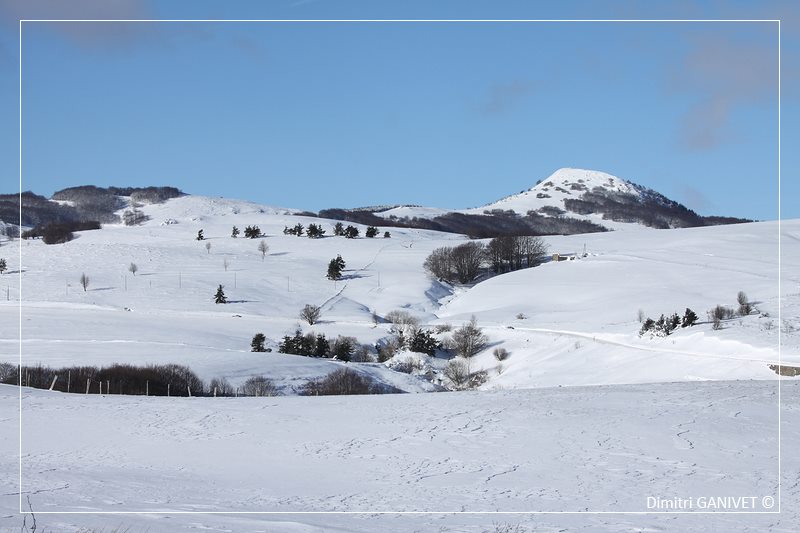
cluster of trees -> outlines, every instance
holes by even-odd
[[[685,312],[682,319],[676,312],[669,316],[661,315],[658,321],[648,317],[643,322],[639,334],[641,336],[650,333],[655,336],[659,336],[664,337],[669,335],[678,328],[684,328],[693,326],[697,323],[698,317],[690,308],[686,308]]]
[[[496,273],[537,266],[542,263],[547,253],[547,246],[541,238],[530,236],[504,236],[492,239],[488,245],[476,241],[472,241],[453,247],[441,247],[434,250],[425,261],[424,266],[430,273],[439,279],[451,282],[470,283],[476,279],[486,261]]]
[[[321,225],[313,224],[309,224],[307,231],[307,236],[310,238],[322,238],[326,232]]]
[[[251,226],[247,225],[244,231],[244,237],[253,239],[261,237],[262,233],[260,229],[257,225]]]
[[[41,237],[45,244],[58,244],[67,242],[73,240],[74,236],[73,232],[77,231],[96,230],[101,228],[100,222],[95,221],[73,221],[69,222],[51,223],[36,226],[32,229],[22,232],[21,237],[24,239],[37,238]]]
[[[77,366],[54,368],[40,365],[28,367],[24,365],[19,373],[18,367],[13,366],[14,372],[3,372],[2,383],[48,389],[52,386],[55,391],[81,393],[108,393],[133,395],[176,396],[203,395],[208,392],[203,381],[195,373],[185,366],[173,364],[140,366],[125,364],[115,364],[107,367]]]
[[[388,385],[382,384],[367,376],[346,368],[342,368],[333,372],[325,377],[309,381],[301,390],[301,394],[309,396],[336,395],[353,395],[376,394],[398,393],[402,391]]]
[[[548,247],[540,237],[528,236],[501,236],[491,240],[486,247],[485,256],[494,272],[498,273],[534,267],[540,265],[548,254]]]
[[[239,388],[233,387],[228,380],[223,377],[212,378],[207,384],[186,366],[174,364],[140,366],[125,364],[115,364],[108,367],[78,366],[55,368],[40,365],[28,367],[23,366],[20,372],[18,366],[7,363],[0,363],[0,383],[26,386],[43,389],[52,387],[55,391],[85,394],[112,394],[166,396],[275,396],[280,392],[271,379],[261,375],[252,376]]]
[[[737,297],[738,309],[734,310],[733,308],[721,305],[716,306],[707,312],[709,319],[712,323],[712,329],[717,330],[722,329],[722,321],[733,319],[736,315],[745,316],[749,315],[755,310],[755,306],[749,300],[747,296],[743,291],[739,291]]]
[[[314,357],[331,358],[347,362],[351,361],[360,362],[365,362],[374,360],[370,354],[368,346],[360,344],[355,337],[338,335],[335,339],[330,340],[323,334],[303,333],[298,329],[293,336],[284,336],[278,348],[281,353]]]

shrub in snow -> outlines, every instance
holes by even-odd
[[[450,384],[450,387],[455,390],[462,390],[468,388],[470,379],[470,373],[469,364],[464,358],[454,358],[447,363],[442,371],[443,374]]]
[[[390,328],[390,332],[398,334],[402,334],[410,329],[415,329],[419,327],[419,320],[408,312],[403,310],[393,310],[386,314],[385,319],[393,325]]]
[[[391,235],[389,231],[385,231],[383,237],[384,238],[391,238]]]
[[[434,327],[434,331],[438,334],[449,332],[452,330],[452,325],[448,323],[444,323],[446,324],[441,324],[437,325]]]
[[[277,388],[270,379],[262,375],[257,375],[249,378],[243,385],[241,390],[244,396],[253,396],[257,397],[274,396],[278,394]]]
[[[326,377],[309,381],[301,390],[301,395],[310,395],[314,396],[323,395],[352,395],[377,394],[397,392],[397,390],[387,386],[382,386],[370,378],[348,369],[343,368],[333,372]]]
[[[501,361],[502,361],[506,360],[509,356],[510,355],[508,351],[504,348],[500,347],[501,348],[496,348],[493,350],[493,354],[496,360]]]
[[[749,301],[747,295],[743,291],[739,291],[737,295],[737,303],[739,304],[738,313],[741,316],[746,316],[752,313],[753,307]]]
[[[471,357],[482,351],[488,342],[488,338],[477,325],[476,317],[472,316],[470,322],[464,325],[460,328],[454,331],[452,339],[453,347],[457,355],[467,358]]]
[[[731,319],[735,316],[735,312],[732,308],[720,305],[716,306],[707,312],[710,320],[714,321],[714,319],[722,320]]]
[[[212,396],[219,396],[223,397],[228,396],[232,396],[236,393],[234,387],[230,384],[226,378],[223,377],[219,378],[214,378],[210,381],[209,386],[208,394]]]
[[[365,232],[365,236],[368,238],[373,238],[377,235],[378,231],[378,228],[373,226],[368,226]]]

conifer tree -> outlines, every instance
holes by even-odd
[[[365,234],[367,238],[373,238],[377,235],[378,231],[378,228],[373,226],[368,226],[366,231]]]
[[[232,229],[231,237],[233,238],[237,238],[240,233],[240,231],[237,226],[234,225]]]
[[[265,352],[266,350],[264,343],[266,339],[265,335],[262,333],[257,333],[253,338],[251,342],[251,352]]]
[[[684,316],[681,323],[681,327],[685,328],[686,327],[690,327],[696,324],[698,317],[690,308],[686,308]]]
[[[327,278],[334,281],[340,279],[342,274],[342,267],[340,262],[336,259],[332,259],[329,263],[327,271]]]
[[[345,230],[344,226],[341,222],[337,222],[334,227],[334,235],[337,236],[344,236],[344,232]]]
[[[199,240],[204,240],[203,229],[200,229],[198,232],[196,239],[196,240],[201,241]]]
[[[7,269],[7,264],[5,259],[4,258],[0,258],[0,274],[3,274]]]
[[[214,297],[214,299],[216,304],[225,304],[227,303],[227,299],[224,292],[224,287],[220,284],[218,288]]]

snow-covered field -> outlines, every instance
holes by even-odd
[[[388,227],[392,238],[351,239],[332,236],[332,221],[291,215],[294,211],[229,200],[189,196],[143,208],[151,219],[139,227],[107,226],[60,245],[21,241],[22,264],[16,242],[0,247],[10,270],[0,277],[0,361],[16,362],[19,356],[19,299],[22,303],[22,355],[24,364],[71,365],[178,363],[191,367],[202,378],[224,377],[237,385],[256,373],[269,376],[289,395],[306,381],[329,373],[346,363],[281,354],[249,352],[252,335],[264,332],[269,347],[296,331],[352,336],[371,344],[388,335],[389,325],[373,318],[397,309],[408,310],[428,326],[465,323],[473,314],[489,338],[489,346],[472,360],[472,370],[486,369],[489,379],[481,391],[360,397],[168,398],[60,394],[23,389],[23,492],[37,511],[156,511],[156,515],[38,515],[48,531],[101,530],[348,531],[502,531],[504,526],[543,529],[633,530],[796,531],[800,464],[790,453],[783,453],[783,515],[370,515],[375,511],[647,511],[647,497],[777,496],[778,377],[768,366],[778,362],[780,334],[783,363],[800,364],[800,220],[784,221],[780,230],[783,246],[778,274],[778,222],[673,230],[633,228],[611,233],[544,238],[552,251],[581,257],[495,277],[471,287],[453,287],[431,279],[421,266],[432,249],[466,242],[463,236]],[[18,529],[17,388],[0,386],[2,527]],[[653,317],[695,309],[702,323],[664,338],[639,337],[638,310]],[[440,388],[422,378],[396,372],[379,363],[347,365],[410,393]],[[737,291],[745,291],[760,312],[727,321],[714,332],[705,312],[717,304],[735,307]],[[783,446],[798,443],[797,378],[784,378]],[[356,515],[182,515],[178,511],[355,511]],[[328,233],[324,239],[286,236],[282,229],[297,224],[321,223]],[[256,240],[230,237],[231,228],[257,224],[270,250],[263,258]],[[339,253],[347,263],[342,281],[325,279],[328,262]],[[310,327],[298,313],[306,303],[322,307],[322,321]],[[215,305],[212,298],[218,284],[224,285],[229,304]],[[499,366],[491,350],[506,348],[511,356]],[[82,272],[91,278],[86,292],[78,282]],[[207,240],[194,240],[201,228]]]
[[[694,507],[693,511],[776,511],[768,497],[777,498],[778,409],[776,381],[736,381],[355,397],[175,398],[70,395],[25,389],[23,401],[23,494],[36,512],[150,512],[154,515],[38,515],[47,531],[103,530],[148,531],[494,531],[503,524],[527,530],[658,531],[797,531],[800,463],[792,449],[800,437],[797,403],[800,384],[783,382],[782,441],[783,447],[782,514],[676,516],[599,514],[527,515],[529,511],[589,511],[640,512],[657,510],[647,499],[695,498],[699,507],[704,497],[748,497],[749,508]],[[2,426],[2,527],[18,528],[16,405],[18,388],[0,385]],[[308,512],[312,511],[358,512],[354,515],[230,514],[234,512]],[[522,514],[396,514],[400,512],[502,512]],[[219,515],[174,514],[188,511],[224,513]]]

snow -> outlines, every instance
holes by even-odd
[[[30,496],[35,511],[157,511],[157,515],[40,515],[48,531],[73,531],[80,528],[145,530],[220,529],[231,531],[341,531],[412,530],[491,531],[506,523],[524,528],[601,530],[792,531],[798,522],[798,459],[783,453],[783,515],[658,516],[580,515],[371,515],[366,511],[586,511],[646,511],[646,496],[774,495],[777,481],[777,375],[768,367],[779,360],[800,365],[800,220],[674,230],[643,230],[544,238],[552,253],[572,253],[579,258],[489,278],[473,286],[451,286],[431,279],[422,266],[432,249],[465,243],[465,236],[391,227],[392,239],[331,237],[333,221],[294,215],[297,211],[232,200],[188,196],[141,208],[151,218],[141,226],[109,225],[98,231],[79,232],[73,242],[48,246],[37,240],[2,243],[9,270],[0,280],[9,298],[0,303],[0,362],[18,360],[20,297],[22,304],[22,352],[24,364],[87,365],[174,363],[189,365],[203,380],[224,376],[235,385],[258,373],[272,378],[285,396],[269,398],[166,398],[60,394],[23,389],[23,496]],[[396,309],[408,311],[426,326],[460,325],[474,315],[490,342],[470,363],[472,370],[486,369],[489,381],[478,392],[444,393],[422,376],[392,371],[393,364],[361,364],[249,351],[252,335],[261,331],[274,351],[281,338],[297,331],[352,336],[370,345],[388,336],[390,324],[372,318]],[[17,473],[17,388],[0,385],[0,528],[19,528]],[[304,383],[346,366],[413,395],[313,398],[294,395]],[[699,314],[701,323],[664,338],[639,337],[638,309],[653,318],[688,308]],[[798,442],[797,378],[783,378],[783,447]],[[734,307],[738,290],[745,291],[759,312],[729,320],[716,332],[706,320],[706,311],[719,303]],[[365,515],[175,515],[180,511],[364,511]],[[263,259],[256,240],[230,237],[232,226],[259,225],[270,250]],[[319,223],[329,232],[319,240],[283,235],[283,227]],[[347,263],[342,281],[326,280],[327,262],[339,253]],[[321,321],[311,327],[298,316],[306,303],[322,307]],[[216,306],[211,296],[222,283],[230,303]],[[501,365],[491,353],[502,346],[511,354]],[[87,292],[77,282],[82,272],[91,277]],[[440,369],[445,359],[433,359],[429,369]],[[132,261],[139,267],[135,277],[127,269]],[[778,272],[778,236],[783,244]],[[194,240],[202,228],[207,241]],[[421,356],[402,352],[395,359]]]
[[[738,381],[357,397],[175,398],[75,395],[23,389],[22,492],[35,512],[57,513],[37,516],[40,528],[56,532],[82,528],[172,531],[207,529],[231,531],[384,531],[389,530],[494,531],[498,524],[517,526],[523,531],[562,528],[591,530],[794,531],[798,522],[800,460],[790,450],[800,437],[797,402],[800,383],[784,383],[782,515],[726,515],[692,516],[579,514],[584,511],[648,511],[647,497],[754,496],[754,511],[766,511],[763,497],[777,497],[778,410],[776,382]],[[0,460],[0,528],[19,528],[17,475],[17,388],[0,385],[0,419],[3,426]],[[572,511],[573,515],[452,515],[454,511],[489,512]],[[241,512],[284,512],[330,511],[364,513],[353,515],[236,515]],[[66,511],[152,512],[152,515],[64,515]],[[435,515],[393,514],[402,511],[429,511]],[[174,513],[187,512],[223,512],[219,515]]]
[[[474,359],[475,368],[490,371],[486,389],[698,380],[775,379],[769,364],[778,362],[778,334],[782,331],[783,361],[800,365],[800,279],[796,275],[800,258],[794,239],[800,238],[800,221],[783,221],[782,317],[778,320],[777,222],[673,230],[617,232],[544,238],[552,252],[576,254],[577,260],[546,263],[538,267],[497,276],[470,287],[452,287],[432,279],[423,269],[424,258],[436,247],[464,242],[463,236],[391,227],[392,239],[331,237],[333,221],[287,214],[287,210],[232,200],[187,196],[142,208],[152,218],[142,226],[109,225],[98,231],[80,232],[74,242],[48,246],[39,241],[22,241],[23,355],[26,364],[178,363],[188,365],[204,379],[223,376],[239,382],[258,372],[275,378],[319,375],[332,364],[293,356],[249,352],[251,337],[264,332],[273,351],[282,337],[297,331],[352,336],[370,345],[389,335],[389,323],[374,323],[373,313],[382,316],[394,309],[408,310],[428,326],[450,323],[457,328],[474,314],[490,339],[490,346]],[[0,302],[0,362],[17,360],[19,275],[2,275],[9,300]],[[700,316],[701,323],[664,338],[639,337],[638,309],[652,317],[681,313],[689,306]],[[723,330],[712,331],[705,312],[718,304],[736,307],[736,293],[743,289],[761,313],[725,322]],[[230,237],[231,226],[260,225],[270,249],[263,260],[256,240]],[[322,240],[282,235],[284,226],[319,223],[329,231]],[[339,253],[348,262],[343,279],[335,283],[325,278],[328,261]],[[300,319],[299,310],[308,303],[322,307],[322,321],[311,327]],[[5,245],[9,272],[19,270],[16,246]],[[505,347],[512,355],[499,369],[491,354],[495,347]],[[218,284],[223,284],[230,303],[218,306],[211,300]],[[91,278],[85,293],[77,281],[83,271]],[[417,391],[428,385],[405,381],[404,390]],[[127,270],[131,261],[140,269],[134,277]],[[198,230],[203,228],[206,241],[195,241]],[[180,223],[160,225],[168,217]],[[299,362],[287,365],[283,356]]]
[[[536,211],[545,207],[553,207],[566,211],[565,216],[589,221],[614,231],[641,231],[648,232],[653,230],[635,223],[618,222],[604,219],[602,214],[595,213],[586,215],[571,212],[565,208],[564,200],[571,198],[578,199],[586,192],[598,187],[610,192],[623,193],[641,197],[645,189],[631,182],[601,171],[571,168],[561,168],[531,188],[479,207],[464,209],[447,209],[432,207],[402,206],[374,214],[384,218],[414,218],[431,219],[450,213],[459,213],[471,215],[484,215],[491,211],[511,211],[524,217],[530,211]],[[539,212],[544,216],[553,215]]]

